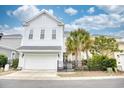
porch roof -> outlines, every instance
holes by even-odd
[[[22,46],[17,49],[18,50],[61,50],[61,46]]]

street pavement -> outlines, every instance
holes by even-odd
[[[51,72],[53,73],[49,72],[51,73],[45,73],[37,71],[33,72],[34,71],[20,71],[6,75],[0,76],[0,88],[124,88],[124,76],[114,76],[98,77],[60,77],[56,75],[58,74]]]
[[[0,88],[124,88],[124,78],[116,78],[114,79],[104,79],[92,80],[94,79],[88,80],[27,80],[11,79],[0,79]]]

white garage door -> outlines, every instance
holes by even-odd
[[[26,54],[25,57],[25,61],[24,68],[27,69],[39,69],[48,70],[46,69],[51,70],[49,69],[53,70],[56,70],[57,68],[57,54]]]

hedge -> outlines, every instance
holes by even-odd
[[[98,70],[105,71],[108,70],[106,69],[110,67],[114,69],[116,66],[117,68],[116,59],[106,57],[106,56],[97,55],[93,55],[93,57],[92,58],[88,60],[87,65],[90,71],[91,70],[96,70],[94,71]]]

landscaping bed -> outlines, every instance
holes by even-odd
[[[93,77],[106,76],[124,76],[124,72],[118,72],[116,73],[112,72],[114,73],[109,73],[105,71],[78,71],[74,72],[58,72],[58,76],[63,77]]]

